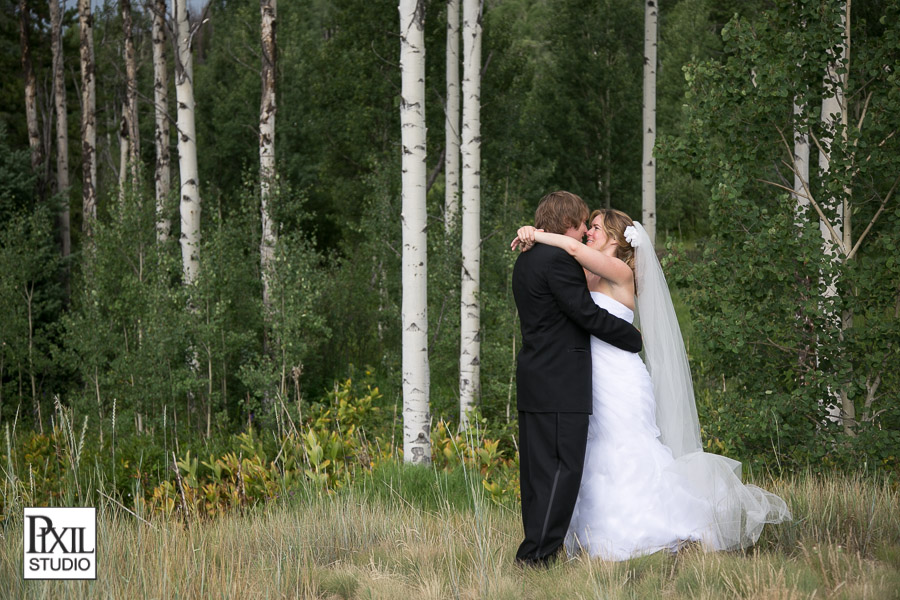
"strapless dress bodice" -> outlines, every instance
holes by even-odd
[[[592,291],[590,293],[592,298],[597,305],[606,310],[611,314],[628,322],[633,324],[634,315],[634,311],[611,297],[600,292]]]

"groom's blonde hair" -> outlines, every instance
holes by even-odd
[[[535,214],[535,227],[551,233],[563,234],[570,228],[577,228],[586,221],[590,213],[588,206],[579,196],[565,191],[556,191],[546,195],[541,199]]]

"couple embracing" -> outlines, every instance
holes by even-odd
[[[611,209],[590,212],[582,199],[562,190],[543,197],[536,211],[534,227],[522,227],[511,245],[523,249],[513,270],[513,291],[520,319],[523,343],[516,365],[522,513],[525,538],[515,556],[520,565],[544,566],[564,548],[569,557],[581,552],[608,560],[622,560],[662,550],[674,551],[692,541],[709,550],[731,550],[754,544],[765,523],[776,523],[791,518],[783,499],[740,480],[740,462],[703,452],[689,366],[666,282],[649,237],[642,227],[623,213]],[[637,311],[642,332],[632,325]],[[643,348],[647,363],[636,353]]]

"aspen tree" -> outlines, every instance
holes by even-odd
[[[57,190],[62,200],[57,218],[59,233],[61,255],[64,259],[70,255],[71,249],[70,218],[68,196],[69,181],[68,158],[68,131],[67,104],[64,75],[63,52],[61,38],[61,30],[62,12],[65,8],[60,6],[63,0],[50,0],[51,34],[51,46],[53,66],[53,93],[56,116],[57,174]]]
[[[402,240],[402,378],[404,435],[403,440],[404,463],[427,464],[431,462],[429,393],[430,381],[428,357],[426,195],[427,174],[426,167],[425,88],[424,0],[399,0],[401,50],[400,54],[401,84],[400,108],[402,156],[402,199],[401,218]]]
[[[447,0],[446,75],[445,146],[445,229],[448,233],[456,222],[459,205],[460,167],[460,110],[459,65],[460,9],[459,0]]]
[[[37,85],[32,61],[30,39],[29,41],[30,20],[29,15],[30,11],[25,0],[19,0],[19,9],[20,38],[21,60],[25,83],[25,102],[27,129],[30,151],[32,171],[37,174],[40,169],[42,161],[42,145],[39,128],[37,108]]]
[[[818,165],[820,177],[828,178],[831,167],[832,148],[839,147],[835,139],[839,124],[842,134],[841,147],[846,145],[848,120],[845,95],[848,83],[849,61],[850,0],[841,4],[846,11],[842,16],[845,33],[843,43],[825,53],[828,57],[823,82],[826,92],[822,99],[820,117],[824,132],[819,141]],[[823,253],[834,262],[841,262],[849,252],[852,241],[850,237],[850,189],[845,189],[842,199],[833,197],[824,200],[824,205],[834,207],[834,217],[831,221],[823,215],[819,220]],[[845,433],[852,433],[855,414],[853,402],[847,396],[846,391],[833,390],[834,396],[829,405],[830,419],[844,423]],[[831,306],[838,294],[838,282],[836,278],[826,276],[824,280],[825,288],[823,299],[827,306]],[[832,306],[826,310],[835,328],[847,327],[849,315],[843,317]]]
[[[462,158],[462,248],[461,303],[460,392],[460,430],[468,427],[467,412],[475,407],[480,394],[480,254],[481,247],[480,222],[481,209],[480,196],[480,104],[481,72],[482,0],[463,0],[463,117],[461,150]]]
[[[80,61],[82,108],[81,128],[82,140],[82,209],[83,217],[82,230],[89,238],[92,234],[97,212],[96,113],[96,89],[93,38],[93,20],[91,12],[91,0],[78,0],[80,39]]]
[[[642,214],[641,221],[651,240],[655,244],[656,224],[656,174],[654,152],[656,136],[656,82],[658,26],[658,0],[645,0],[645,20],[643,84],[643,119],[642,188]]]
[[[186,284],[194,283],[199,273],[199,258],[201,201],[199,191],[199,179],[195,127],[195,108],[193,86],[193,72],[191,48],[191,34],[187,15],[186,0],[173,0],[176,41],[176,87],[178,144],[180,183],[181,242],[184,279]]]
[[[796,211],[798,223],[802,223],[802,218],[810,204],[803,187],[809,182],[809,162],[810,148],[808,135],[801,130],[807,105],[795,103],[793,109],[795,117],[794,142],[794,196],[796,204]]]
[[[154,0],[153,7],[152,39],[154,74],[155,151],[156,155],[154,174],[156,208],[157,238],[158,242],[166,242],[172,229],[167,207],[171,184],[171,163],[169,142],[168,87],[168,74],[166,60],[165,22],[167,10],[165,0]]]
[[[262,61],[261,70],[262,89],[260,109],[259,135],[261,232],[260,251],[263,302],[266,307],[270,307],[270,275],[276,240],[276,234],[271,217],[270,202],[276,174],[275,165],[276,82],[275,78],[276,56],[276,0],[260,0]]]
[[[126,94],[124,116],[128,147],[128,158],[132,186],[136,186],[138,181],[140,152],[137,94],[137,66],[133,34],[133,22],[130,0],[120,0],[123,23],[124,39],[124,54],[126,69]]]

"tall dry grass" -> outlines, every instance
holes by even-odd
[[[92,582],[22,581],[22,515],[0,526],[0,598],[56,599],[205,598],[436,598],[544,599],[551,598],[670,599],[674,598],[881,599],[900,598],[900,492],[894,482],[860,476],[801,476],[789,481],[759,482],[786,498],[796,518],[792,523],[767,527],[757,547],[745,553],[706,553],[694,546],[673,555],[661,553],[620,563],[609,563],[580,556],[543,570],[522,570],[512,562],[522,531],[517,509],[492,505],[485,497],[478,477],[465,472],[447,475],[433,470],[429,476],[397,466],[373,474],[339,495],[319,495],[310,491],[288,504],[270,505],[248,513],[188,523],[158,519],[147,524],[107,503],[98,509],[98,578]]]

